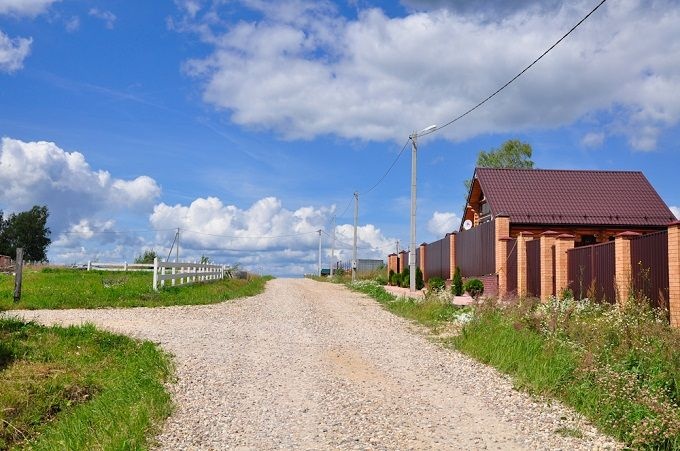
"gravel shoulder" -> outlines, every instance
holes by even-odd
[[[178,382],[171,387],[177,407],[157,438],[160,449],[278,449],[283,448],[332,449],[613,449],[622,447],[612,439],[601,435],[578,415],[555,402],[549,405],[514,390],[510,381],[492,369],[430,341],[417,326],[382,309],[374,300],[340,286],[303,279],[276,279],[269,282],[263,295],[207,306],[90,310],[34,311],[10,312],[46,324],[79,324],[87,321],[112,331],[154,341],[175,356]]]

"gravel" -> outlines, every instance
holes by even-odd
[[[278,279],[270,281],[262,295],[214,305],[152,308],[12,312],[43,323],[72,324],[90,322],[106,329],[155,342],[174,355],[177,366],[177,382],[170,387],[177,406],[157,438],[159,449],[493,449],[621,449],[619,442],[600,434],[580,416],[556,402],[549,404],[514,390],[509,379],[459,353],[445,349],[428,339],[419,327],[382,309],[375,301],[340,286],[303,279]]]

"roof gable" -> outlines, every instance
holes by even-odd
[[[642,172],[624,171],[601,171],[476,168],[475,173],[494,216],[508,214],[512,223],[541,224],[570,224],[664,226],[675,220],[674,215],[648,181]]]

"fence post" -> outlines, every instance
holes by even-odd
[[[154,256],[154,260],[153,265],[154,263],[153,272],[153,289],[154,291],[158,291],[158,258]]]
[[[632,283],[631,244],[630,241],[633,238],[642,235],[639,233],[627,231],[615,235],[615,286],[617,298],[617,302],[623,305],[626,303],[631,293]]]
[[[457,263],[456,258],[456,232],[452,232],[449,236],[450,244],[450,256],[449,254],[450,262],[450,275],[448,279],[453,280],[456,268]]]
[[[124,272],[127,272],[128,270],[128,264],[126,260],[124,263]]]
[[[91,269],[91,260],[88,260],[87,269],[87,271],[90,271]]]
[[[22,281],[23,257],[23,248],[17,248],[16,251],[15,274],[14,301],[18,303],[21,297]]]
[[[504,214],[497,214],[494,221],[495,232],[494,230],[495,235],[493,244],[495,248],[495,273],[497,277],[498,297],[503,298],[506,294],[507,281],[505,268],[507,259],[507,243],[506,239],[510,237],[510,217]]]
[[[669,295],[668,304],[671,327],[680,328],[680,221],[675,221],[668,226],[668,249]]]
[[[549,300],[550,296],[555,294],[553,291],[553,278],[554,264],[553,259],[554,253],[555,237],[559,234],[554,231],[546,231],[541,234],[540,239],[540,251],[541,273],[541,301],[544,302]]]
[[[568,250],[575,248],[575,236],[570,234],[565,233],[557,236],[555,242],[555,287],[556,291],[555,295],[558,296],[564,290],[569,287],[568,270]]]
[[[528,289],[527,260],[527,242],[533,240],[533,234],[530,232],[524,231],[519,233],[517,240],[517,291],[518,297],[523,298],[527,296]]]

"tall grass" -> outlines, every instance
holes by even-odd
[[[44,450],[62,449],[77,450],[102,449],[140,449],[148,447],[150,438],[172,409],[171,398],[164,386],[171,374],[170,358],[149,342],[139,342],[126,337],[97,330],[91,325],[66,327],[45,327],[8,318],[0,318],[0,450],[17,447]]]
[[[680,333],[667,325],[664,312],[651,310],[646,303],[631,299],[622,307],[567,300],[553,300],[546,304],[525,301],[509,306],[500,306],[492,302],[478,308],[474,318],[451,343],[458,349],[511,375],[517,385],[532,392],[560,399],[588,417],[602,430],[613,435],[632,447],[643,449],[680,449],[680,354],[677,347],[680,342]]]
[[[147,272],[129,272],[87,271],[46,267],[41,269],[27,269],[24,273],[22,295],[20,303],[13,303],[13,277],[0,273],[0,310],[17,309],[45,309],[159,306],[215,303],[230,299],[262,293],[268,277],[254,277],[248,280],[230,279],[174,287],[168,286],[156,292],[152,289],[152,274]]]

